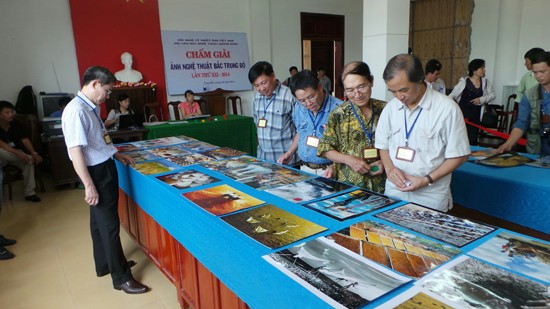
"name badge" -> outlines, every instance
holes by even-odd
[[[104,134],[104,139],[106,143],[106,144],[110,144],[112,143],[112,139],[111,139],[110,135],[106,134]]]
[[[267,125],[267,119],[263,118],[262,118],[258,120],[258,125],[256,125],[260,128],[265,128]]]
[[[320,140],[320,139],[315,136],[308,136],[306,140],[306,145],[312,147],[317,148],[319,144]]]
[[[412,162],[414,159],[415,154],[415,150],[407,147],[398,147],[396,155],[396,159],[405,161]]]
[[[367,148],[363,149],[363,158],[366,159],[377,159],[378,157],[378,149],[374,148]]]

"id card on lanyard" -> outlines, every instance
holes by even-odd
[[[258,121],[258,125],[257,123],[258,128],[266,128],[267,126],[267,119],[265,118],[269,107],[273,102],[276,96],[276,95],[274,92],[271,98],[267,104],[266,100],[267,102],[267,98],[264,95],[264,110],[263,117],[261,117]]]
[[[411,133],[423,109],[420,106],[420,109],[409,131],[409,129],[408,129],[406,113],[406,109],[405,107],[403,108],[404,112],[405,135],[405,146],[401,146],[397,148],[396,157],[396,159],[409,162],[413,162],[415,155],[416,151],[408,146],[408,140]]]
[[[86,100],[81,97],[77,95],[77,97],[89,107],[91,108],[93,113],[99,122],[102,129],[103,135],[104,140],[107,145],[112,144],[112,140],[106,129],[106,128],[103,122],[98,115],[95,108],[89,104]]]
[[[356,118],[361,126],[363,131],[367,137],[370,144],[370,147],[363,148],[362,153],[362,155],[363,159],[368,160],[374,160],[378,159],[379,155],[378,154],[378,149],[377,149],[373,147],[372,138],[373,133],[372,133],[374,125],[374,112],[372,104],[371,103],[370,109],[371,107],[371,116],[370,131],[367,131],[367,130],[363,122],[355,110],[353,103],[349,100],[350,106]]]
[[[325,110],[325,109],[328,104],[327,102],[323,102],[323,109],[317,113],[314,117],[312,112],[308,110],[307,112],[313,126],[313,130],[312,135],[306,137],[306,145],[317,149],[321,139],[316,136],[317,128],[319,126],[320,122],[323,118]],[[328,96],[326,96],[324,101],[327,101]]]

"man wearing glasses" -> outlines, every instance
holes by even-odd
[[[438,210],[446,212],[453,206],[450,188],[451,173],[469,158],[470,149],[463,116],[457,104],[448,97],[428,87],[424,81],[425,77],[420,60],[412,55],[402,54],[391,58],[384,71],[383,76],[389,91],[395,96],[387,105],[381,114],[375,144],[380,153],[387,175],[385,194]]]
[[[367,63],[355,61],[348,64],[344,67],[342,74],[342,82],[347,96],[349,100],[343,103],[333,111],[328,120],[326,129],[318,147],[318,155],[334,162],[334,171],[332,177],[341,182],[348,183],[378,192],[383,192],[384,188],[383,166],[379,158],[378,151],[374,148],[375,134],[379,116],[386,102],[371,98],[371,90],[373,83],[373,77]]]
[[[258,143],[258,148],[257,157],[260,159],[273,162],[278,162],[279,160],[292,145],[296,131],[292,118],[292,114],[297,101],[292,95],[290,89],[279,82],[276,78],[271,63],[264,61],[260,61],[253,65],[249,70],[248,77],[256,92],[253,103],[253,117],[257,127]],[[296,156],[294,155],[289,159],[284,162],[293,167],[296,163]]]
[[[331,161],[317,156],[317,149],[321,138],[325,130],[326,123],[330,114],[336,107],[342,103],[340,100],[330,95],[323,87],[315,73],[309,70],[303,70],[295,75],[293,81],[290,86],[292,92],[300,104],[295,107],[293,115],[293,119],[297,132],[292,145],[278,161],[278,163],[286,164],[289,159],[297,152],[300,159],[300,169],[314,174],[324,176],[331,173],[326,170],[332,165]]]
[[[134,279],[130,269],[136,262],[126,260],[123,251],[119,235],[120,229],[118,210],[118,176],[114,158],[125,164],[133,164],[134,160],[126,154],[120,154],[114,146],[100,117],[98,105],[107,99],[116,80],[114,75],[104,67],[94,66],[87,69],[84,74],[82,82],[83,86],[76,96],[66,107],[62,116],[62,126],[65,142],[74,168],[84,186],[85,192],[85,202],[90,206],[90,225],[96,274],[100,277],[110,274],[114,288],[130,294],[139,294],[147,292],[149,288]]]

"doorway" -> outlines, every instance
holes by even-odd
[[[343,89],[339,82],[339,77],[343,68],[344,62],[343,56],[345,16],[341,15],[310,13],[301,12],[301,29],[302,51],[302,65],[303,69],[309,69],[315,72],[321,67],[325,68],[327,77],[331,80],[333,95],[339,98],[343,98]]]

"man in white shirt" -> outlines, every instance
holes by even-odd
[[[114,288],[130,294],[139,294],[147,292],[150,288],[133,279],[130,268],[135,262],[126,260],[123,251],[119,235],[120,229],[118,210],[118,176],[114,158],[125,164],[134,163],[133,159],[127,155],[119,153],[114,146],[100,117],[98,105],[108,98],[116,78],[110,71],[103,67],[95,66],[87,69],[83,77],[82,88],[77,95],[66,107],[62,116],[62,128],[67,149],[74,168],[85,188],[85,201],[90,207],[90,227],[93,245],[93,252],[96,271],[98,278],[110,273]]]
[[[446,87],[444,81],[440,77],[440,72],[442,68],[442,64],[436,59],[431,59],[426,63],[425,72],[426,75],[425,80],[432,89],[441,93],[445,95],[446,93]]]
[[[450,190],[451,172],[467,161],[470,150],[463,116],[457,104],[446,96],[427,87],[420,60],[412,55],[402,54],[394,57],[389,61],[384,71],[383,76],[389,91],[396,97],[387,104],[380,117],[377,128],[375,145],[380,151],[380,156],[387,174],[385,194],[445,212],[452,208],[452,198]]]

